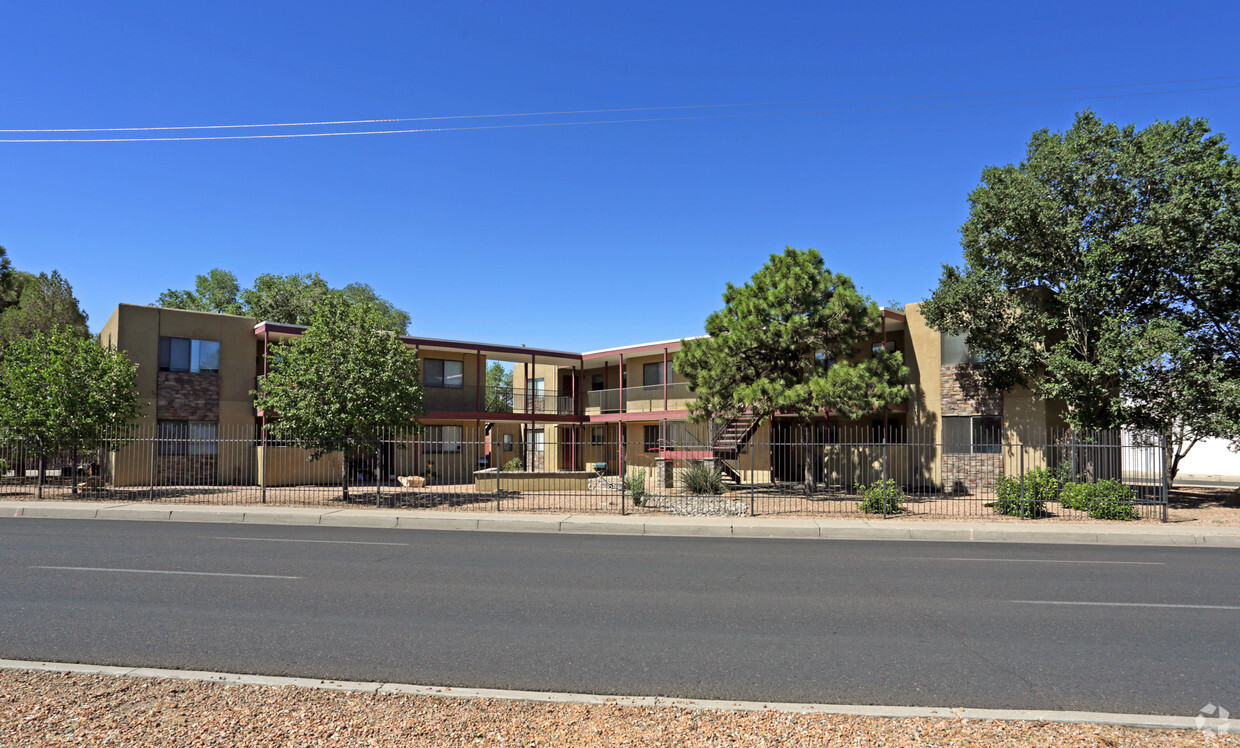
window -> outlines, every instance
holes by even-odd
[[[871,428],[872,432],[872,440],[876,443],[882,443],[885,435],[887,444],[902,444],[906,442],[904,424],[896,420],[889,420],[884,430],[884,422],[880,419],[872,422]]]
[[[591,382],[590,387],[591,391],[597,391],[605,389],[605,375],[602,373],[591,374]]]
[[[424,385],[435,387],[458,388],[463,388],[463,362],[458,360],[429,359],[424,359]]]
[[[943,450],[945,454],[999,454],[1002,443],[1002,418],[998,416],[944,416],[943,421]]]
[[[175,372],[218,373],[220,364],[220,342],[161,336],[159,340],[159,354],[158,367],[160,371]]]
[[[941,366],[949,366],[970,363],[977,363],[981,359],[967,346],[966,335],[951,335],[947,333],[941,333]]]
[[[664,374],[666,371],[666,383],[671,384],[673,380],[673,370],[671,361],[668,361],[665,366],[663,362],[659,362],[647,363],[643,365],[643,386],[649,386],[662,385],[664,382]]]
[[[214,422],[203,422],[179,420],[158,420],[157,424],[158,444],[158,454],[166,456],[211,455],[218,455],[218,424]]]
[[[643,443],[644,451],[649,452],[654,452],[658,450],[660,438],[660,428],[658,424],[643,426]]]
[[[872,345],[872,354],[876,353],[885,348],[886,352],[895,352],[896,348],[896,344],[895,341],[887,341],[886,344],[879,342]]]
[[[425,453],[461,453],[462,426],[427,426],[425,436]]]
[[[502,451],[506,452],[510,452],[514,450],[514,434],[502,434]]]
[[[590,444],[595,445],[602,445],[604,442],[604,427],[598,426],[600,427],[591,427],[590,432]]]
[[[531,452],[542,453],[545,449],[545,437],[543,429],[534,429],[527,432]]]

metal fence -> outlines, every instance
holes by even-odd
[[[1001,519],[1166,519],[1168,492],[1162,436],[1156,434],[1055,432],[1022,435],[974,433],[950,443],[904,428],[781,425],[766,428],[668,422],[625,429],[564,428],[563,438],[546,440],[544,432],[510,424],[505,439],[499,426],[468,440],[460,427],[392,430],[359,450],[329,449],[319,456],[295,440],[275,441],[255,429],[192,423],[83,440],[74,447],[41,456],[37,443],[0,436],[0,499],[69,499],[120,502],[201,503],[223,505],[448,508],[457,510],[735,516],[971,517]]]

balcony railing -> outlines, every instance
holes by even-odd
[[[687,383],[677,382],[666,385],[666,402],[663,384],[623,388],[623,413],[659,411],[684,408],[686,401],[695,398]],[[587,391],[585,406],[588,413],[621,413],[621,389]]]
[[[427,411],[450,412],[476,412],[551,415],[575,415],[576,411],[571,394],[562,394],[555,391],[508,387],[499,388],[480,386],[445,387],[426,386],[423,404]]]

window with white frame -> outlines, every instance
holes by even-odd
[[[218,373],[220,366],[220,343],[217,341],[161,336],[159,340],[158,371],[169,372]]]
[[[427,358],[423,360],[424,374],[424,385],[434,387],[463,388],[463,361]]]
[[[514,435],[509,433],[502,434],[502,451],[507,452],[513,451],[514,447]]]
[[[426,427],[425,436],[425,453],[460,453],[463,434],[463,427],[450,425],[435,425]]]
[[[180,456],[195,455],[212,456],[218,454],[218,424],[214,422],[179,420],[162,420],[157,420],[158,454],[168,456]]]

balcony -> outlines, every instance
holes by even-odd
[[[483,386],[442,387],[426,386],[423,403],[426,410],[432,412],[477,413],[508,413],[546,415],[576,415],[572,394],[563,394],[547,390],[529,390],[521,388],[491,388]]]
[[[624,412],[633,413],[683,409],[697,397],[689,388],[687,383],[677,382],[666,385],[666,402],[664,384],[590,391],[586,393],[585,412],[592,415]],[[623,393],[623,411],[620,407]]]

